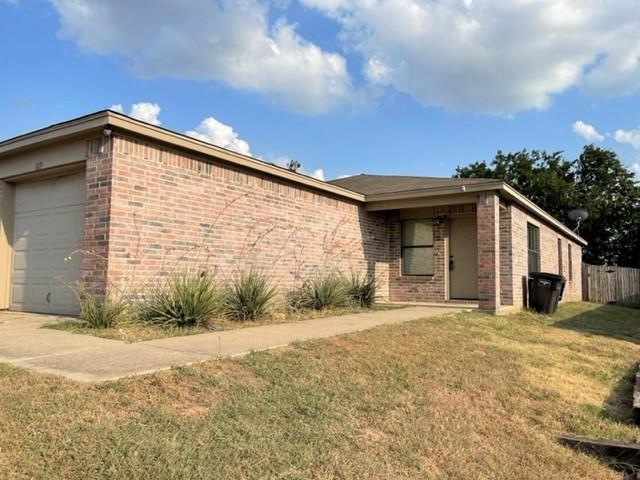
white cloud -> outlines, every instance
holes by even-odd
[[[155,125],[160,125],[159,115],[162,108],[157,103],[144,102],[140,102],[132,105],[128,115],[139,120]],[[109,107],[109,110],[115,111],[121,113],[125,113],[122,104],[115,104]]]
[[[342,29],[340,37],[345,49],[362,54],[365,78],[372,86],[391,87],[412,97],[423,105],[442,107],[447,109],[507,114],[521,110],[546,108],[553,96],[575,86],[595,94],[632,93],[640,90],[640,11],[637,0],[616,0],[615,5],[599,0],[500,0],[476,2],[457,0],[428,1],[424,0],[299,0],[338,22]]]
[[[220,122],[212,117],[206,117],[195,129],[185,132],[186,135],[227,149],[232,150],[245,155],[251,155],[249,144],[245,141],[239,138],[237,134],[232,127]]]
[[[167,76],[190,79],[218,81],[235,88],[258,93],[295,111],[311,114],[325,113],[339,106],[353,101],[354,94],[344,56],[327,52],[298,35],[294,26],[282,19],[270,24],[268,7],[259,0],[195,0],[177,2],[173,0],[156,0],[152,2],[106,2],[99,0],[51,0],[61,20],[61,35],[75,40],[80,47],[91,53],[117,56],[124,59],[132,71],[142,76]]]
[[[637,177],[640,177],[640,161],[633,163],[631,167],[632,171],[634,171]]]
[[[161,109],[159,105],[154,103],[143,102],[139,103],[133,104],[131,109],[130,116],[145,122],[155,125],[160,125],[161,123],[158,118],[160,113]]]
[[[572,124],[572,128],[574,132],[582,137],[586,140],[592,142],[600,142],[604,140],[604,136],[598,132],[596,128],[591,125],[584,122],[580,120],[578,120]]]
[[[309,171],[302,166],[297,171],[297,172],[320,180],[325,181],[325,175],[323,169],[320,168]],[[290,158],[282,156],[272,158],[271,163],[284,168],[287,168],[287,166],[291,160]]]
[[[624,130],[620,129],[616,130],[614,134],[614,138],[617,142],[631,145],[635,150],[640,150],[640,128],[629,130]]]
[[[122,105],[123,104],[114,104],[109,107],[109,110],[124,114],[124,109]]]

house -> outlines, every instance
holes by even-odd
[[[77,314],[78,302],[71,285],[100,294],[108,288],[126,291],[146,288],[168,273],[188,269],[208,268],[223,278],[250,266],[268,273],[283,292],[312,275],[339,271],[375,275],[380,287],[380,296],[391,301],[428,302],[476,302],[482,310],[499,311],[523,307],[527,273],[538,270],[562,273],[568,280],[564,298],[581,299],[581,250],[586,241],[510,186],[497,180],[361,175],[324,182],[110,111],[101,111],[0,142],[1,215],[0,234],[0,308],[63,314]]]

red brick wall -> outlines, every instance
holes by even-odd
[[[102,136],[91,140],[87,144],[87,154],[85,178],[87,187],[86,194],[85,221],[82,242],[84,252],[82,262],[82,270],[81,279],[83,287],[89,291],[99,294],[103,293],[107,282],[107,261],[109,253],[109,240],[112,166],[112,139]]]
[[[404,302],[444,302],[446,298],[446,269],[448,265],[446,253],[446,243],[448,236],[446,222],[439,225],[434,225],[434,275],[420,276],[401,275],[401,219],[398,211],[389,212],[389,297],[391,301]]]
[[[479,308],[486,310],[493,310],[500,307],[500,253],[499,206],[499,199],[496,193],[483,193],[478,195],[477,210],[478,246],[478,292]]]
[[[217,273],[220,279],[228,278],[236,272],[252,266],[262,270],[276,282],[281,291],[285,291],[313,274],[337,271],[375,274],[380,284],[380,294],[386,298],[388,273],[387,263],[388,241],[386,215],[368,213],[357,203],[311,190],[285,181],[192,156],[131,138],[115,135],[113,139],[113,167],[111,185],[110,227],[108,241],[109,281],[123,289],[133,285],[142,288],[154,283],[163,272],[206,268]]]
[[[422,277],[401,275],[400,240],[400,212],[370,213],[357,203],[209,159],[204,159],[131,138],[115,135],[109,139],[101,137],[88,142],[87,173],[87,198],[84,247],[89,253],[83,259],[83,281],[85,286],[99,292],[107,281],[121,289],[144,287],[154,283],[163,272],[207,268],[223,279],[252,265],[268,274],[283,292],[314,274],[338,271],[376,274],[381,296],[396,301],[441,302],[447,300],[448,264],[447,252],[448,232],[446,221],[434,227],[435,275]],[[478,237],[479,296],[483,308],[523,304],[527,271],[527,221],[540,226],[541,264],[542,270],[557,272],[557,239],[562,238],[564,275],[568,277],[568,239],[514,205],[499,205],[496,194],[479,195],[477,206]],[[581,299],[581,247],[572,242],[573,279],[567,286],[564,299]]]
[[[517,305],[522,305],[524,301],[523,280],[528,276],[527,247],[527,222],[540,228],[540,270],[545,272],[558,273],[559,269],[558,254],[558,238],[562,241],[563,267],[563,274],[567,280],[563,300],[568,301],[578,301],[582,299],[581,267],[581,246],[567,237],[536,218],[531,216],[515,205],[509,206],[512,228],[512,236],[513,240],[512,251],[514,277],[513,281],[514,301]],[[569,280],[568,244],[572,244],[573,268],[572,280]]]

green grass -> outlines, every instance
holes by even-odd
[[[329,309],[321,311],[310,310],[297,312],[285,311],[274,311],[269,315],[259,319],[240,322],[224,318],[214,318],[208,326],[176,327],[168,328],[137,321],[131,321],[120,324],[112,328],[93,328],[87,327],[75,320],[64,320],[44,324],[41,328],[46,328],[65,331],[73,333],[91,335],[109,339],[124,341],[130,343],[170,337],[192,335],[217,331],[229,330],[271,324],[299,321],[314,318],[322,318],[330,316],[403,308],[402,306],[387,304],[376,304],[369,308],[365,308],[353,306]]]
[[[444,316],[301,344],[269,353],[256,353],[240,359],[210,362],[142,377],[95,385],[81,384],[0,364],[0,478],[116,478],[131,479],[208,478],[231,479],[245,478],[496,479],[619,479],[620,475],[595,459],[560,446],[554,439],[559,432],[632,441],[640,440],[640,430],[630,422],[631,367],[640,357],[640,310],[584,304],[566,304],[552,317],[524,313],[507,317],[472,314]]]

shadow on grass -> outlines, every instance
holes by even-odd
[[[553,325],[554,327],[576,331],[592,335],[598,335],[638,344],[640,344],[640,310],[631,308],[610,305],[606,305],[589,310],[568,318],[557,321]]]
[[[633,392],[635,376],[637,370],[637,366],[635,363],[626,368],[623,375],[612,389],[602,405],[601,417],[624,423],[634,423],[633,412]]]

